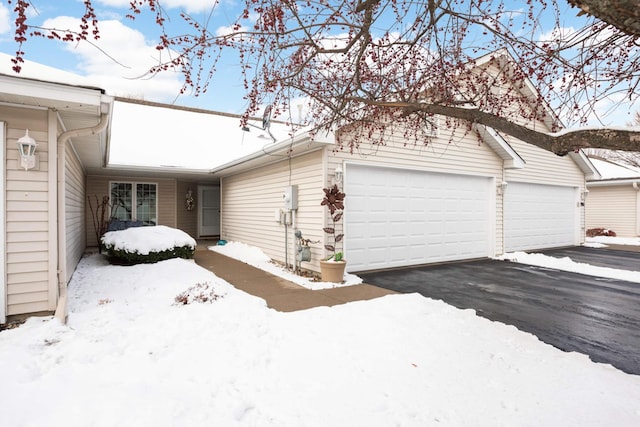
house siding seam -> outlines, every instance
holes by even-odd
[[[597,187],[590,187],[588,195],[585,202],[587,204],[586,229],[597,228],[605,228],[613,230],[618,236],[629,237],[637,237],[637,203],[638,191],[630,184],[621,185]]]
[[[6,240],[6,265],[7,315],[12,315],[53,310],[49,283],[50,279],[50,228],[56,224],[50,224],[49,209],[50,205],[48,180],[49,172],[49,143],[47,111],[21,108],[0,107],[0,119],[7,123],[7,140],[4,148],[6,176],[5,200]],[[16,141],[25,134],[27,127],[31,136],[38,142],[38,167],[32,170],[26,171],[20,167]]]
[[[291,226],[287,227],[288,238],[287,255],[285,255],[285,226],[275,221],[275,211],[284,208],[282,197],[285,186],[298,185],[298,209],[296,215],[296,229],[300,229],[304,237],[313,241],[321,241],[323,222],[320,206],[322,195],[322,149],[313,152],[234,175],[224,177],[221,183],[221,238],[232,241],[238,241],[259,247],[271,258],[280,262],[292,262],[294,254],[291,248],[294,232]],[[313,270],[319,270],[319,257],[323,254],[320,246],[316,244],[311,246],[313,263],[304,262],[301,267]]]

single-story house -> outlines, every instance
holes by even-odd
[[[592,162],[600,174],[601,178],[587,181],[588,195],[586,203],[586,219],[587,229],[602,228],[614,231],[619,237],[635,237],[640,236],[640,170],[635,168],[601,158],[591,157]]]
[[[96,88],[0,75],[0,118],[4,178],[0,225],[4,229],[0,265],[4,279],[0,296],[0,323],[8,316],[57,310],[59,317],[65,317],[66,285],[86,248],[98,245],[92,219],[96,202],[106,197],[114,209],[108,215],[181,229],[197,238],[216,237],[257,246],[276,261],[296,265],[296,230],[311,242],[311,259],[298,264],[305,269],[319,272],[319,261],[328,255],[324,247],[327,237],[322,231],[331,221],[321,203],[324,188],[336,184],[346,192],[343,226],[345,236],[342,247],[351,272],[494,256],[504,252],[576,245],[584,242],[586,179],[599,177],[588,158],[580,152],[561,157],[480,125],[475,133],[441,126],[427,146],[407,146],[398,134],[374,148],[364,146],[354,155],[336,149],[334,134],[291,133],[286,123],[273,123],[265,130],[259,120],[251,123],[249,129],[240,129],[238,116],[113,97]],[[27,134],[38,143],[34,168],[23,168],[16,143]],[[540,129],[551,129],[552,114],[534,125]],[[531,85],[521,88],[535,100],[536,95]],[[156,157],[162,150],[170,157]]]

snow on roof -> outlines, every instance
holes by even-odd
[[[262,121],[256,120],[250,122],[249,131],[243,131],[240,126],[240,117],[236,115],[180,107],[136,100],[125,100],[121,98],[114,102],[111,129],[109,164],[113,166],[137,166],[157,168],[172,168],[190,170],[209,170],[267,148],[274,143],[268,132],[262,129]],[[0,74],[24,78],[76,86],[95,87],[94,83],[88,78],[69,72],[26,60],[21,73],[17,74],[12,69],[11,55],[0,52]],[[289,137],[291,132],[290,126],[272,121],[270,131],[277,141],[282,141]]]
[[[114,104],[110,146],[109,164],[125,166],[170,167],[178,169],[201,170],[208,170],[253,153],[259,152],[274,144],[268,132],[262,129],[262,123],[256,120],[252,121],[248,131],[243,130],[240,125],[240,117],[235,115],[183,108],[166,105],[116,100]],[[290,126],[272,122],[270,130],[278,142],[289,137]]]
[[[609,161],[591,157],[590,159],[593,164],[601,175],[603,180],[608,179],[631,178],[640,178],[640,170],[633,168],[629,166],[625,166]]]
[[[76,86],[92,87],[96,87],[95,83],[84,77],[76,74],[28,60],[25,60],[20,73],[16,73],[12,68],[14,64],[10,61],[14,56],[0,52],[0,73],[10,76],[31,79]]]

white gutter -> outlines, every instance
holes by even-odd
[[[91,127],[68,130],[59,135],[57,142],[58,155],[57,168],[57,195],[58,227],[58,300],[57,306],[55,312],[55,317],[63,323],[66,323],[67,311],[67,284],[66,279],[67,275],[66,242],[66,228],[65,201],[66,197],[65,188],[66,147],[69,140],[76,137],[95,135],[104,132],[108,127],[110,116],[108,112],[102,112],[99,123]]]
[[[600,180],[587,181],[587,187],[601,187],[619,185],[625,185],[630,184],[636,187],[636,185],[640,183],[640,177],[635,178],[616,178]]]
[[[302,133],[267,146],[263,147],[263,149],[209,170],[209,174],[216,174],[248,162],[252,160],[264,159],[271,155],[275,155],[281,152],[287,152],[296,147],[306,143],[317,146],[320,145],[330,145],[335,143],[333,132],[323,136],[317,135],[312,139],[311,132],[307,131]],[[282,155],[281,158],[288,158],[290,155]]]

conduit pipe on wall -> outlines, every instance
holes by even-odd
[[[98,124],[94,126],[90,127],[67,130],[58,136],[57,143],[58,151],[57,174],[57,183],[58,235],[58,301],[55,313],[55,317],[63,323],[66,323],[67,313],[67,276],[66,241],[65,226],[66,222],[65,201],[66,196],[65,191],[65,186],[66,150],[67,142],[72,138],[99,134],[105,131],[109,123],[109,113],[102,113]]]

